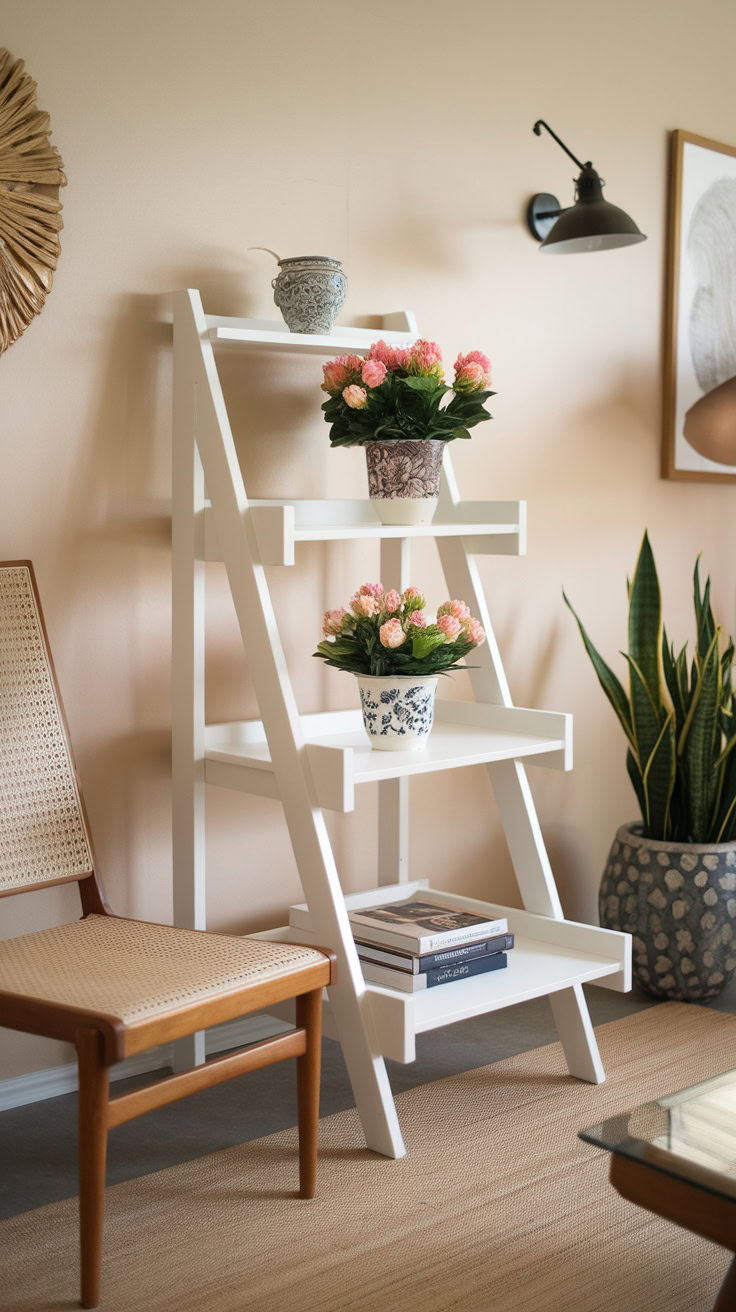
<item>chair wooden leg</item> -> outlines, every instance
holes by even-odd
[[[307,1037],[307,1051],[297,1060],[300,1197],[314,1198],[316,1183],[321,1060],[322,988],[300,995],[296,1000],[296,1026],[305,1029]]]
[[[103,1230],[109,1084],[109,1069],[103,1062],[102,1040],[99,1032],[92,1028],[79,1031],[76,1040],[79,1075],[79,1134],[78,1138],[80,1202],[81,1306],[86,1309],[96,1308],[99,1302]]]

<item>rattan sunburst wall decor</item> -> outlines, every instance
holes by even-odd
[[[51,287],[60,252],[59,233],[63,226],[57,188],[67,184],[59,151],[49,142],[50,116],[36,106],[36,83],[24,70],[23,60],[14,61],[8,50],[0,48],[0,354],[20,337],[35,315],[40,313]]]

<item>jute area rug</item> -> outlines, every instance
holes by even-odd
[[[286,1131],[109,1189],[107,1199],[102,1308],[107,1312],[153,1309],[157,1312],[240,1312],[244,1309],[273,1309],[277,1312],[487,1312],[707,1312],[729,1261],[727,1253],[619,1199],[607,1182],[609,1156],[577,1140],[577,1130],[736,1065],[736,1019],[698,1007],[672,1003],[645,1010],[597,1030],[609,1080],[598,1088],[568,1078],[558,1044],[408,1091],[397,1099],[409,1156],[392,1162],[362,1150],[360,1124],[354,1110],[322,1120],[319,1192],[313,1203],[294,1198],[296,1133]],[[18,1312],[68,1309],[77,1305],[77,1220],[75,1199],[14,1217],[0,1225],[0,1307]]]

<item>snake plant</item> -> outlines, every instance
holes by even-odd
[[[587,652],[600,683],[619,720],[628,741],[627,768],[641,811],[646,838],[703,844],[733,841],[736,837],[736,711],[732,690],[734,644],[730,638],[722,651],[721,634],[714,621],[710,598],[710,578],[701,593],[698,559],[694,573],[694,599],[696,638],[692,662],[688,661],[687,644],[676,654],[663,626],[660,587],[651,545],[645,532],[633,578],[628,584],[628,652],[622,652],[628,664],[628,691],[598,653],[564,592],[563,598],[576,619]]]

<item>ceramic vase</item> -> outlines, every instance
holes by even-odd
[[[445,442],[441,440],[415,440],[373,441],[364,443],[367,464],[369,495],[379,519],[383,524],[416,525],[431,523],[437,507]]]
[[[347,278],[338,259],[319,256],[303,256],[278,259],[280,272],[273,281],[274,299],[290,331],[296,333],[329,334],[335,319],[343,305],[347,294]]]
[[[618,829],[601,882],[599,907],[601,925],[633,934],[633,973],[640,986],[655,997],[684,1001],[700,1001],[717,996],[736,972],[736,843],[708,844],[685,844],[645,839],[641,824],[631,823]]]
[[[376,676],[356,675],[358,685],[365,729],[373,749],[392,751],[406,751],[420,748],[425,745],[433,725],[435,699],[438,682],[438,676]]]

